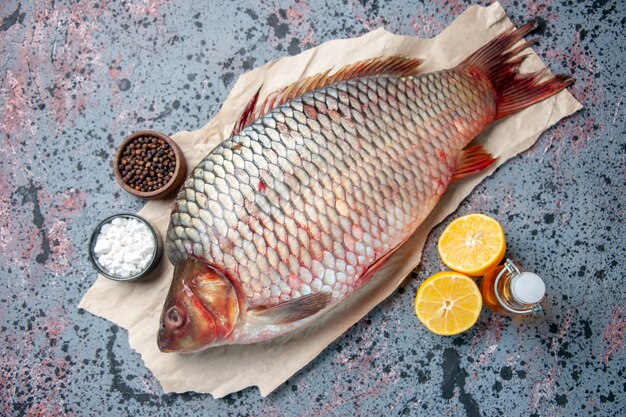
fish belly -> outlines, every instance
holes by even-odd
[[[464,146],[495,118],[495,100],[492,85],[462,70],[449,70],[405,78],[383,76],[354,79],[317,90],[282,105],[218,146],[197,165],[177,197],[167,236],[168,255],[174,264],[194,256],[227,271],[245,296],[248,307],[269,306],[320,291],[331,292],[333,302],[341,301],[366,282],[368,269],[410,236],[430,212],[448,186]]]

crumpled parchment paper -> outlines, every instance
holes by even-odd
[[[195,391],[221,397],[251,386],[258,386],[262,396],[266,396],[307,364],[332,342],[394,291],[408,274],[419,264],[424,243],[431,229],[453,212],[476,185],[507,160],[531,146],[545,130],[582,107],[569,92],[564,91],[555,96],[494,124],[477,139],[498,158],[497,163],[484,172],[451,185],[435,209],[407,243],[403,246],[362,290],[333,311],[324,321],[285,337],[259,344],[221,347],[194,354],[163,354],[157,348],[156,337],[161,309],[170,284],[173,269],[166,256],[152,278],[143,282],[131,283],[114,282],[99,276],[80,303],[79,307],[111,321],[128,330],[130,346],[140,353],[146,365],[160,382],[165,392]],[[178,132],[172,136],[184,152],[189,168],[193,167],[213,148],[229,135],[236,118],[254,93],[262,85],[261,97],[282,86],[333,67],[337,68],[356,61],[379,56],[400,55],[423,58],[422,72],[452,67],[498,34],[513,26],[500,4],[495,3],[488,7],[471,6],[443,32],[431,40],[394,35],[381,28],[357,38],[330,41],[297,55],[270,62],[241,76],[216,117],[199,130]],[[172,204],[171,200],[148,202],[139,214],[147,218],[164,237]],[[542,61],[533,53],[521,70],[528,71],[544,67]]]

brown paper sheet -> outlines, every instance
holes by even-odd
[[[333,311],[324,322],[282,338],[254,345],[221,347],[194,354],[164,354],[157,349],[156,338],[160,313],[171,279],[173,268],[165,256],[153,279],[136,283],[118,283],[99,276],[80,303],[79,307],[128,329],[130,346],[140,353],[146,365],[161,383],[165,392],[195,391],[221,397],[251,386],[257,386],[264,397],[306,365],[333,341],[394,291],[408,274],[419,264],[424,243],[431,229],[453,212],[476,185],[507,160],[531,146],[543,132],[562,118],[576,111],[582,107],[566,90],[557,95],[495,124],[478,138],[499,160],[487,171],[451,186],[435,209],[415,234],[389,261],[368,285]],[[199,130],[178,132],[173,136],[184,152],[190,167],[194,166],[214,147],[228,136],[238,115],[254,92],[263,84],[261,96],[300,78],[368,58],[396,54],[424,59],[423,71],[428,72],[453,66],[498,34],[513,26],[499,3],[495,3],[486,8],[475,6],[469,8],[442,33],[433,39],[420,39],[394,35],[381,28],[358,38],[331,41],[297,55],[270,62],[241,76],[217,116]],[[139,213],[150,221],[164,237],[173,200],[148,202]],[[544,66],[540,59],[533,53],[522,70],[537,70]]]

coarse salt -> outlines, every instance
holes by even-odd
[[[146,224],[136,219],[117,217],[110,222],[102,226],[94,247],[94,252],[99,263],[109,274],[120,277],[129,277],[137,274],[146,269],[152,257],[156,243],[153,235]]]

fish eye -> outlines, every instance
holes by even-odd
[[[164,326],[171,329],[176,329],[182,327],[185,322],[185,316],[183,312],[177,306],[171,306],[167,311],[165,315]]]

